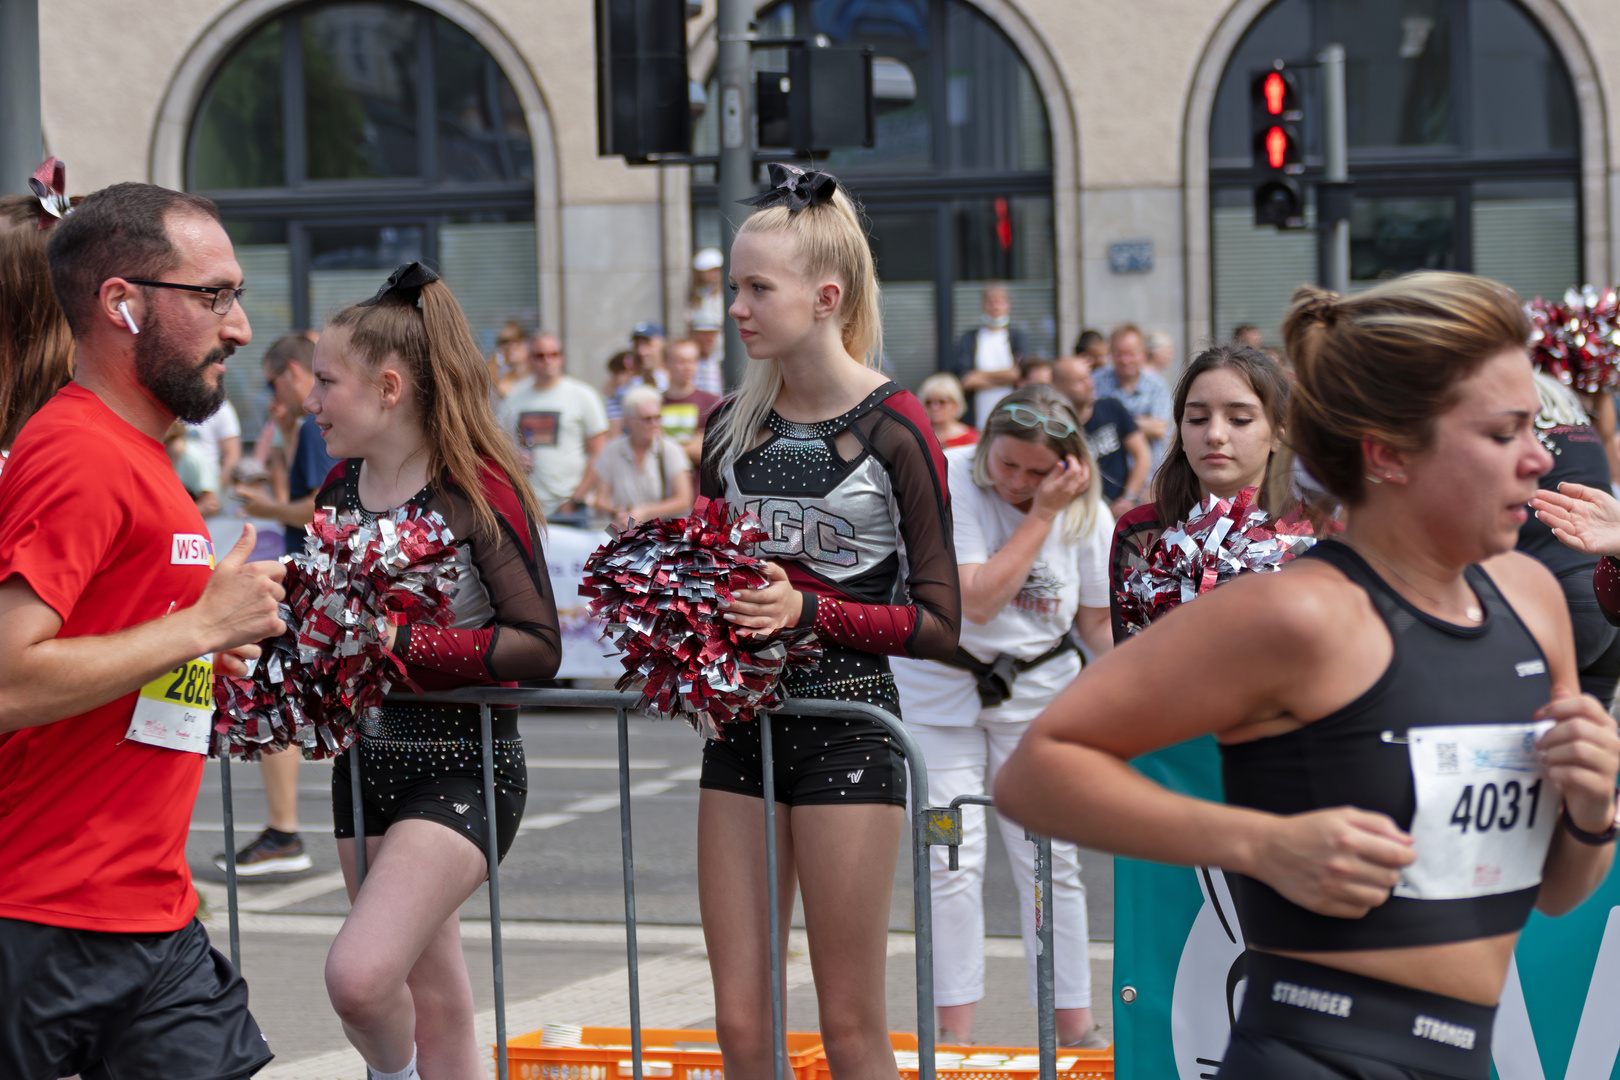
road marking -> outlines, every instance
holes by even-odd
[[[598,812],[619,807],[619,800],[617,793],[591,795],[563,807],[563,812],[567,814],[580,815]]]
[[[618,759],[562,759],[558,758],[544,759],[528,758],[525,763],[529,769],[567,769],[616,770],[620,767]],[[668,761],[648,759],[632,759],[629,764],[630,770],[647,770],[668,768]]]
[[[579,815],[571,813],[544,813],[525,818],[520,822],[519,835],[529,831],[542,830],[556,827],[578,819]]]
[[[640,943],[689,945],[684,951],[639,964],[642,1022],[644,1028],[687,1028],[714,1017],[712,982],[699,927],[641,927],[637,936]],[[508,1038],[539,1029],[549,1021],[587,1026],[626,1026],[628,1022],[628,968],[621,967],[507,1006]],[[256,1080],[327,1080],[364,1074],[364,1062],[356,1051],[348,1048],[298,1060],[279,1060],[258,1074]],[[622,942],[624,927],[617,924],[503,923],[503,938],[528,940]],[[335,933],[342,920],[334,916],[250,915],[243,918],[243,932],[259,932],[264,923],[309,926],[301,932]],[[790,991],[813,982],[804,931],[791,932],[783,977]],[[491,1046],[496,1036],[493,1008],[475,1014],[475,1037],[481,1047]],[[1022,959],[1022,945],[1016,938],[987,938],[986,955]],[[889,934],[889,955],[914,952],[914,939],[908,934]],[[482,920],[462,922],[462,938],[488,938],[490,923]],[[1112,942],[1091,942],[1091,960],[1113,960]],[[486,1075],[494,1075],[493,1061],[485,1065]]]
[[[679,781],[697,781],[701,779],[702,765],[696,765],[677,770],[666,775],[667,779]]]
[[[332,871],[278,887],[264,892],[253,893],[240,900],[238,911],[244,913],[267,913],[345,888],[342,871]],[[193,879],[194,889],[210,904],[211,916],[216,915],[221,919],[226,919],[228,908],[228,889],[226,884]]]

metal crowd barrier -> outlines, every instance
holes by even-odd
[[[643,1080],[643,1071],[630,799],[628,715],[640,699],[638,693],[561,689],[470,688],[448,692],[396,696],[390,700],[479,706],[486,811],[489,821],[486,846],[496,1027],[498,1080],[508,1080],[507,1045],[497,834],[494,824],[495,782],[491,710],[495,707],[610,709],[616,713],[619,757],[620,805],[633,1080]],[[938,843],[951,846],[950,867],[956,868],[956,848],[962,840],[960,806],[966,803],[992,804],[987,796],[962,795],[946,807],[929,807],[926,763],[914,738],[897,717],[870,704],[794,698],[784,703],[781,714],[874,721],[886,728],[901,749],[910,775],[919,1070],[920,1080],[935,1080],[935,1036],[930,847]],[[788,1080],[783,991],[771,724],[760,726],[768,892],[774,1080]],[[1036,845],[1037,993],[1040,1034],[1040,1080],[1056,1080],[1053,945],[1049,914],[1051,841],[1025,833]],[[358,743],[349,749],[354,805],[357,877],[363,882],[366,864]],[[233,964],[240,970],[240,937],[235,858],[226,857],[230,953]],[[222,754],[220,765],[225,850],[235,853],[230,759]]]

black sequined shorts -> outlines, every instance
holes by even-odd
[[[774,794],[776,802],[791,805],[883,803],[903,806],[907,803],[906,763],[885,726],[866,720],[780,715],[771,717]],[[899,703],[886,658],[837,646],[826,646],[822,663],[815,671],[785,680],[789,696],[870,703],[900,717]],[[708,740],[704,749],[700,787],[763,798],[763,779],[758,721],[726,725],[724,740]]]
[[[394,822],[415,818],[435,821],[467,837],[482,852],[487,851],[488,821],[485,804],[479,716],[477,707],[401,706],[387,705],[375,732],[359,734],[365,835],[381,837]],[[504,860],[522,820],[527,794],[527,777],[522,743],[517,733],[515,710],[494,710],[493,719],[498,854]],[[349,753],[334,759],[333,790],[334,836],[341,839],[355,836]]]

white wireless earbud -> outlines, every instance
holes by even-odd
[[[122,301],[118,304],[117,309],[123,318],[127,327],[132,335],[138,335],[140,330],[129,309],[127,301]]]

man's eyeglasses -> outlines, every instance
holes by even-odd
[[[1029,407],[1019,404],[1012,404],[1001,407],[1013,421],[1025,427],[1042,427],[1047,434],[1057,439],[1068,438],[1078,430],[1075,425],[1065,420],[1044,415]]]
[[[543,359],[560,358],[564,354],[559,350],[553,350],[549,351],[533,351],[531,355],[536,359]]]
[[[215,314],[222,315],[229,313],[231,306],[245,291],[245,287],[211,287],[149,280],[125,278],[129,283],[149,287],[167,288],[200,293],[211,296],[211,309]]]

